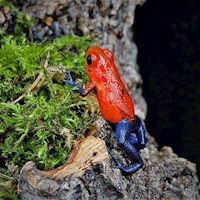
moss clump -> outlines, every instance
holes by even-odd
[[[81,136],[81,132],[90,121],[92,116],[94,118],[95,113],[90,113],[87,108],[89,103],[80,98],[78,94],[74,93],[68,85],[62,85],[61,81],[64,77],[64,71],[69,70],[73,73],[73,77],[77,77],[82,78],[83,82],[87,81],[87,77],[85,73],[84,60],[84,53],[90,44],[87,37],[69,37],[65,36],[56,40],[51,43],[47,42],[41,44],[29,43],[25,37],[15,38],[8,36],[1,39],[0,60],[0,154],[1,166],[6,166],[12,164],[18,165],[20,167],[29,160],[34,161],[39,168],[46,170],[51,169],[65,162],[70,150],[70,144],[66,142],[67,138],[59,134],[64,130],[69,130],[71,135]],[[23,94],[22,99],[17,98]],[[1,173],[4,168],[0,168]]]

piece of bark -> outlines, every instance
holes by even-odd
[[[78,177],[83,176],[86,170],[93,168],[95,165],[109,159],[108,154],[104,141],[99,138],[92,136],[88,136],[76,144],[71,153],[66,163],[58,168],[48,171],[41,171],[37,169],[34,163],[30,161],[25,164],[21,171],[20,175],[19,186],[18,184],[19,194],[23,196],[28,194],[30,196],[23,199],[38,199],[41,193],[51,195],[58,191],[60,186],[59,183],[70,177]]]
[[[88,136],[77,144],[73,149],[66,163],[63,165],[53,170],[47,172],[43,171],[41,171],[41,175],[44,176],[55,179],[56,180],[60,180],[67,177],[72,175],[75,176],[81,176],[84,174],[85,170],[91,168],[95,165],[105,160],[108,160],[108,153],[105,144],[105,142],[99,138],[96,138],[92,136]]]

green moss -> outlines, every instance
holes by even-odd
[[[18,200],[19,198],[17,194],[16,193],[16,192],[2,191],[0,193],[0,198],[7,199],[11,200],[10,199],[14,200]]]
[[[62,85],[60,80],[64,78],[64,70],[70,70],[74,76],[82,79],[85,83],[87,80],[87,75],[85,74],[84,59],[84,53],[90,44],[88,37],[70,37],[65,36],[56,40],[51,43],[47,42],[41,44],[29,43],[24,36],[16,39],[11,36],[7,36],[1,40],[0,59],[0,154],[1,166],[5,165],[14,164],[21,167],[29,160],[33,160],[40,169],[48,170],[64,163],[71,149],[71,147],[66,138],[60,134],[64,128],[69,129],[71,134],[78,136],[82,136],[82,130],[87,126],[91,119],[95,114],[91,114],[86,107],[87,104],[92,103],[81,99],[78,94],[74,93],[68,85]],[[39,77],[43,77],[36,84],[32,88],[34,82]],[[23,94],[25,95],[17,102],[14,101]],[[44,65],[48,60],[48,67]]]

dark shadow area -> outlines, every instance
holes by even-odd
[[[197,163],[198,175],[200,170],[200,2],[196,0],[170,0],[166,1],[154,0],[147,0],[143,7],[137,7],[134,29],[135,34],[134,39],[138,47],[138,63],[140,66],[140,71],[143,78],[143,93],[148,105],[148,112],[146,122],[147,129],[156,139],[160,147],[167,145],[172,147],[175,153],[190,160],[191,161]]]

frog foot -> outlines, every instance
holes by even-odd
[[[111,157],[116,164],[116,165],[112,167],[115,168],[119,169],[123,172],[127,174],[136,172],[138,170],[141,168],[142,168],[143,164],[143,162],[141,159],[139,163],[135,163],[132,165],[128,167],[125,167],[122,163],[118,161],[111,151],[108,149],[108,151]]]
[[[63,79],[62,82],[69,85],[71,88],[77,88],[77,90],[75,90],[75,92],[80,93],[83,91],[83,87],[82,89],[80,86],[81,83],[79,82],[75,83],[69,71],[65,71],[65,72],[67,75],[69,79],[70,80]]]

